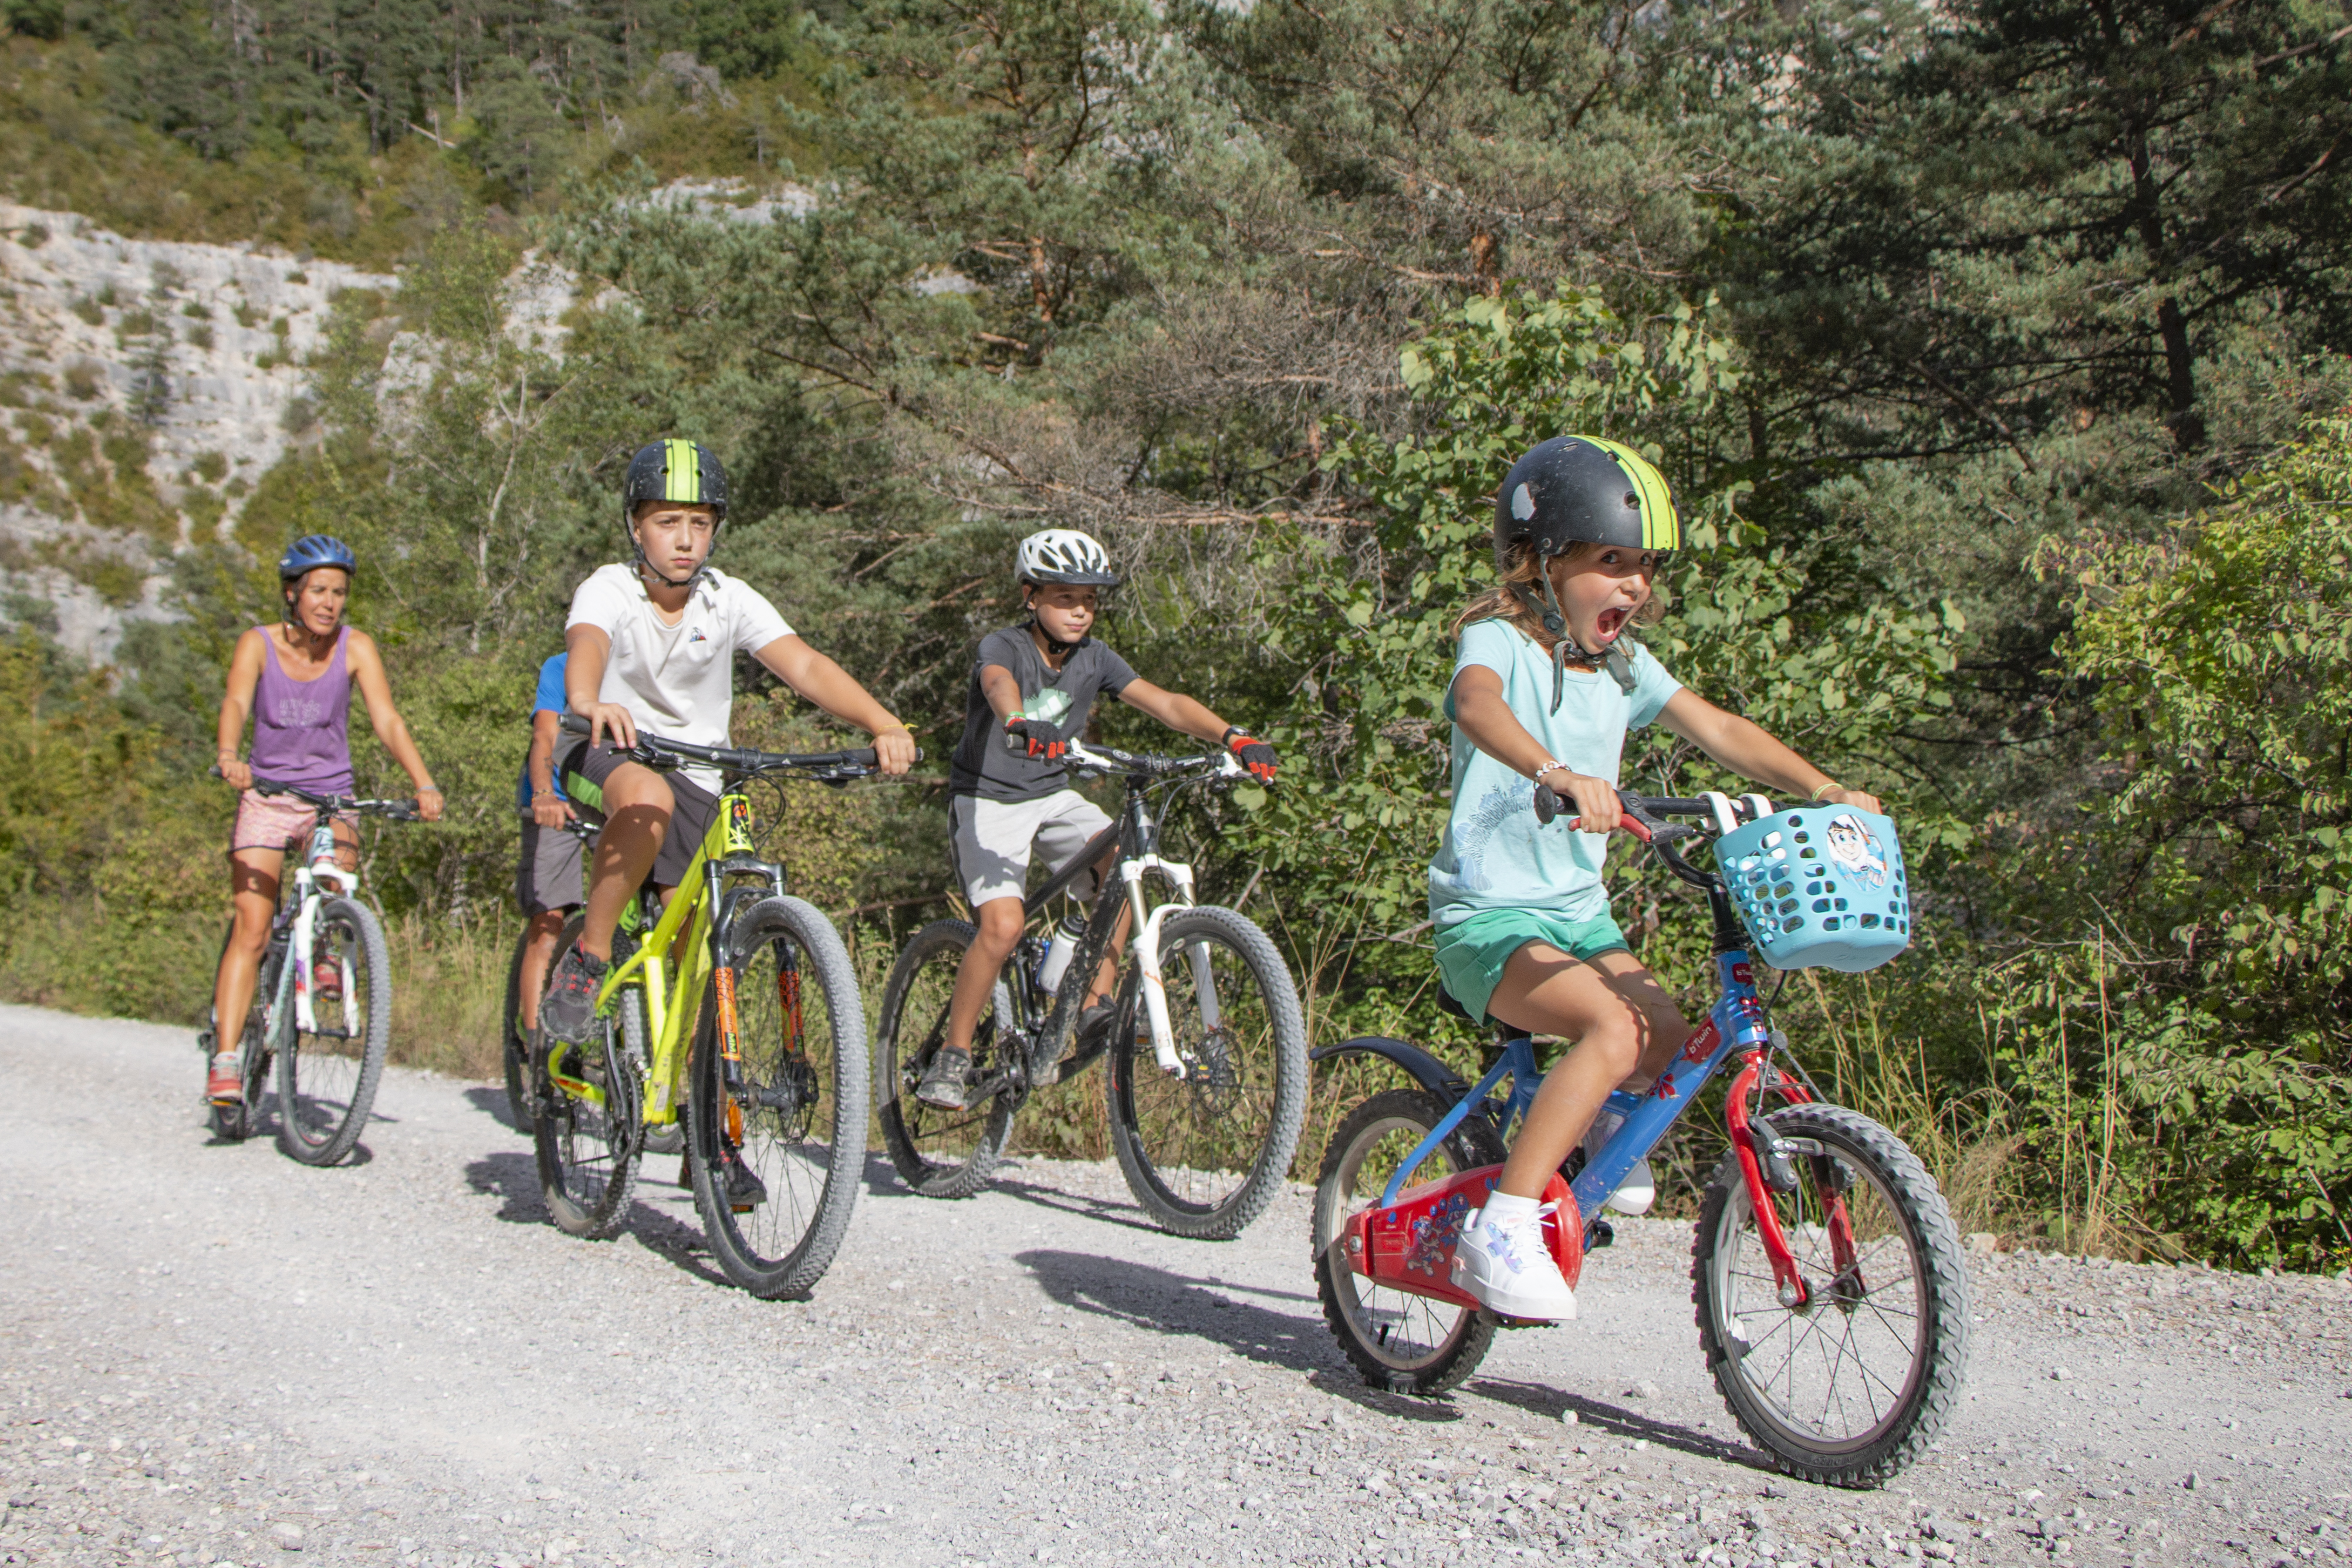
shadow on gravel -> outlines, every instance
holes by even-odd
[[[1645,1439],[1658,1447],[1777,1475],[1777,1468],[1767,1458],[1748,1447],[1682,1425],[1662,1421],[1591,1398],[1517,1380],[1474,1376],[1465,1387],[1475,1394],[1510,1405],[1548,1421],[1558,1421],[1564,1411],[1575,1411],[1580,1427],[1589,1426],[1616,1436]]]
[[[1313,1298],[1185,1276],[1155,1268],[1065,1251],[1034,1248],[1016,1255],[1054,1300],[1075,1310],[1116,1319],[1139,1331],[1211,1340],[1254,1362],[1305,1374],[1312,1386],[1371,1411],[1409,1420],[1442,1424],[1461,1420],[1465,1413],[1450,1404],[1408,1398],[1370,1388],[1340,1361],[1317,1310],[1299,1315],[1231,1299],[1221,1291],[1241,1292],[1281,1301],[1314,1302]]]
[[[703,1283],[733,1289],[723,1275],[707,1262],[708,1246],[699,1228],[664,1212],[664,1204],[682,1200],[691,1214],[691,1198],[682,1199],[662,1178],[646,1174],[641,1168],[638,1181],[659,1189],[650,1198],[642,1189],[633,1202],[625,1230],[650,1252]],[[551,1226],[534,1155],[510,1152],[489,1153],[467,1164],[467,1184],[478,1193],[500,1200],[497,1219],[517,1225]]]
[[[526,1137],[533,1135],[533,1129],[515,1121],[503,1087],[476,1086],[465,1089],[465,1098],[476,1110],[488,1113],[504,1128]]]
[[[468,1163],[465,1172],[469,1185],[478,1193],[499,1199],[501,1205],[495,1218],[515,1224],[544,1225],[549,1223],[534,1155],[508,1152],[488,1154]]]
[[[1152,1234],[1164,1234],[1158,1225],[1144,1216],[1144,1211],[1131,1201],[1097,1198],[1011,1178],[1000,1177],[991,1182],[991,1190],[1069,1215]]]

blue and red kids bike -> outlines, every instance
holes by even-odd
[[[1775,966],[1866,970],[1895,957],[1909,942],[1909,906],[1900,850],[1887,819],[1839,805],[1778,810],[1759,795],[1692,799],[1622,796],[1628,827],[1677,879],[1706,892],[1712,914],[1718,996],[1706,1020],[1646,1095],[1612,1094],[1623,1123],[1591,1160],[1574,1152],[1545,1193],[1544,1237],[1572,1287],[1588,1248],[1608,1243],[1601,1206],[1727,1063],[1738,1062],[1724,1104],[1731,1152],[1711,1174],[1701,1206],[1691,1270],[1700,1345],[1719,1390],[1746,1435],[1793,1475],[1851,1487],[1880,1483],[1913,1462],[1941,1429],[1965,1377],[1969,1321],[1967,1277],[1954,1225],[1937,1183],[1900,1139],[1870,1119],[1817,1098],[1754,984],[1750,951]],[[1496,1060],[1474,1087],[1422,1048],[1397,1039],[1360,1037],[1317,1050],[1318,1058],[1367,1054],[1393,1062],[1418,1086],[1374,1094],[1341,1123],[1328,1146],[1315,1204],[1313,1244],[1322,1308],[1346,1354],[1376,1388],[1430,1396],[1455,1387],[1477,1367],[1502,1321],[1452,1283],[1451,1258],[1466,1215],[1482,1206],[1542,1078],[1526,1034],[1498,1026]],[[1716,869],[1693,868],[1674,847],[1681,838],[1712,839]],[[1560,802],[1539,785],[1533,803],[1542,823],[1557,817]]]

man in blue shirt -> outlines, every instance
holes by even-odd
[[[518,788],[518,807],[522,822],[516,898],[529,926],[520,974],[520,1027],[526,1034],[536,1027],[539,1005],[548,969],[565,923],[583,900],[583,842],[565,828],[577,816],[551,766],[560,734],[559,720],[566,710],[565,675],[568,655],[557,654],[541,667],[531,714],[532,738]]]

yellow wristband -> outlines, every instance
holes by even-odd
[[[1840,790],[1843,786],[1832,780],[1817,787],[1809,798],[1812,803],[1819,803],[1824,795],[1832,791]]]

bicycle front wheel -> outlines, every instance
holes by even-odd
[[[618,994],[612,1015],[601,1016],[584,1047],[554,1042],[540,1030],[533,1052],[535,1147],[544,1199],[554,1225],[569,1234],[593,1239],[609,1238],[623,1229],[634,1189],[641,1144],[643,1077],[647,1037],[643,990],[632,984]],[[580,916],[565,926],[559,953],[579,939]]]
[[[1772,1194],[1773,1205],[1810,1294],[1802,1303],[1786,1304],[1761,1245],[1752,1200],[1736,1157],[1727,1156],[1709,1181],[1694,1244],[1693,1296],[1703,1350],[1719,1391],[1746,1434],[1791,1474],[1840,1486],[1874,1486],[1906,1468],[1934,1441],[1958,1398],[1969,1349],[1969,1286],[1956,1231],[1942,1194],[1916,1156],[1887,1129],[1856,1112],[1832,1105],[1802,1104],[1776,1110],[1768,1120],[1790,1147],[1797,1187]]]
[[[385,1061],[392,1020],[392,984],[384,935],[374,912],[359,900],[339,896],[320,900],[311,936],[311,974],[295,978],[309,986],[315,1028],[305,1032],[297,1025],[291,994],[278,1029],[279,1145],[288,1155],[309,1165],[331,1166],[348,1156],[367,1123]]]
[[[1161,1067],[1132,983],[1110,1054],[1107,1085],[1112,1147],[1130,1190],[1166,1231],[1191,1237],[1229,1240],[1259,1215],[1279,1189],[1295,1154],[1306,1107],[1308,1070],[1302,1011],[1289,973],[1269,938],[1234,910],[1204,906],[1169,912],[1160,928],[1162,973],[1179,1071]]]
[[[1450,1391],[1472,1374],[1489,1349],[1497,1325],[1491,1315],[1462,1305],[1380,1286],[1350,1268],[1342,1245],[1349,1219],[1378,1203],[1397,1169],[1449,1109],[1419,1089],[1392,1089],[1372,1096],[1339,1124],[1329,1143],[1317,1188],[1311,1234],[1312,1258],[1323,1312],[1344,1353],[1370,1386],[1391,1393],[1433,1395]],[[1446,1179],[1505,1158],[1485,1119],[1474,1113],[1413,1172],[1415,1184]]]
[[[778,895],[744,911],[727,934],[734,966],[739,1059],[722,1056],[713,1003],[706,1005],[694,1048],[688,1104],[687,1145],[696,1199],[714,1256],[730,1280],[763,1300],[805,1295],[832,1262],[850,1219],[864,1166],[868,1113],[868,1062],[863,1004],[853,965],[835,929],[822,912],[801,899]]]
[[[975,935],[971,923],[952,919],[935,921],[920,929],[898,957],[886,988],[880,1017],[877,1074],[881,1097],[878,1118],[887,1150],[900,1176],[918,1194],[944,1198],[969,1197],[983,1185],[1004,1151],[1014,1111],[1009,1094],[989,1091],[961,1110],[946,1110],[918,1100],[917,1089],[945,1038],[950,1002],[964,952]],[[978,1021],[972,1042],[973,1077],[982,1087],[1002,1077],[1013,1026],[1008,973],[996,986],[994,1005]]]

